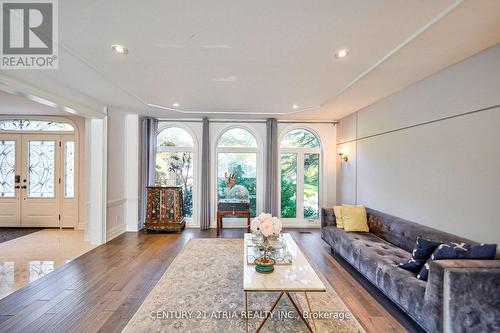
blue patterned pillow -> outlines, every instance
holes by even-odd
[[[418,273],[417,278],[422,280],[427,281],[429,272],[429,265],[432,260],[455,259],[495,259],[497,244],[480,244],[458,243],[446,243],[438,246],[437,248]]]
[[[412,257],[405,262],[398,264],[397,267],[402,268],[409,271],[418,272],[429,258],[435,250],[441,243],[426,239],[420,236],[418,236],[416,240],[416,245],[412,252]]]

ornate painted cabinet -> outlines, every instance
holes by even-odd
[[[147,187],[147,198],[146,219],[144,228],[146,231],[153,230],[157,230],[174,231],[179,232],[183,230],[185,226],[183,203],[182,187]]]

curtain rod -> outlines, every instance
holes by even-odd
[[[216,119],[210,120],[209,118],[209,123],[266,123],[266,120],[248,120],[242,119],[228,120]],[[296,123],[307,123],[328,124],[332,124],[336,125],[339,121],[325,121],[303,120],[304,121],[296,120],[278,120],[277,123],[287,123],[291,124]],[[181,119],[161,118],[157,118],[158,121],[163,122],[185,122],[198,123],[204,121],[201,119]]]

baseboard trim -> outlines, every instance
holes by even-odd
[[[140,230],[139,227],[139,223],[136,224],[138,225],[126,225],[126,232],[138,232]]]
[[[123,233],[126,232],[126,227],[123,225],[118,225],[111,228],[111,229],[106,232],[106,242],[108,242],[117,237]]]

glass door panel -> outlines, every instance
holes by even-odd
[[[257,179],[257,154],[252,152],[236,152],[232,153],[228,152],[219,152],[217,155],[217,189],[218,195],[217,200],[224,198],[227,195],[224,181],[225,175],[232,174],[236,176],[236,185],[242,185],[248,190],[249,194],[250,208],[252,217],[256,217]]]
[[[23,197],[21,211],[21,227],[59,227],[61,220],[61,196],[62,192],[61,185],[62,166],[61,157],[61,137],[58,135],[36,135],[23,135],[22,139],[23,143],[22,165],[23,169],[22,191]]]
[[[184,213],[186,217],[192,217],[193,209],[193,153],[186,151],[165,151],[156,153],[155,176],[155,184],[158,186],[166,186],[169,180],[174,181],[176,186],[182,186],[183,191],[184,209]]]
[[[28,154],[29,158],[28,167],[28,197],[33,198],[55,198],[55,153],[56,141],[40,141],[36,140],[34,141],[29,141],[28,148]]]
[[[75,227],[78,218],[77,147],[74,135],[40,134],[0,134],[0,227]]]
[[[73,227],[77,226],[79,213],[78,204],[78,146],[73,135],[61,135],[61,165],[59,166],[61,170],[58,177],[62,177],[60,182],[56,177],[57,182],[56,187],[59,184],[62,199],[61,222],[62,227]]]
[[[75,141],[66,141],[64,145],[64,198],[74,198],[75,194]]]
[[[304,156],[304,193],[303,191],[304,199],[304,218],[309,219],[315,219],[319,217],[319,175],[320,155],[316,154],[306,153]]]
[[[297,154],[293,153],[285,153],[281,155],[281,218],[295,218],[297,213]]]
[[[0,140],[0,197],[15,197],[15,186],[16,164],[16,140]]]
[[[0,227],[19,227],[21,210],[20,196],[21,192],[20,186],[21,162],[21,135],[0,134]]]

